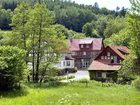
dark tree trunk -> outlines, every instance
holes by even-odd
[[[38,44],[37,57],[37,61],[36,70],[36,74],[35,79],[37,83],[39,79],[39,68],[40,64],[41,52],[41,46],[42,32],[42,14],[40,14],[41,22],[40,20],[39,29],[39,37]]]
[[[34,76],[35,78],[35,47],[34,49],[35,44],[34,46],[35,42],[34,41],[35,41],[35,37],[33,33],[33,44],[32,42],[33,47],[32,48],[33,52],[32,63],[32,81],[34,82],[35,81]]]

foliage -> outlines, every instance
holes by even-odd
[[[87,78],[83,79],[85,78],[78,80],[78,82],[83,83],[89,83],[90,82]]]
[[[21,80],[23,80],[25,65],[24,63],[25,63],[23,59],[25,55],[25,51],[22,50],[16,47],[5,46],[1,46],[0,49],[0,90],[7,90],[12,89],[19,84]]]
[[[82,30],[83,26],[87,23],[91,23],[89,22],[99,20],[101,19],[98,17],[103,16],[105,19],[108,16],[117,17],[115,16],[125,17],[125,16],[127,9],[126,9],[123,7],[122,9],[114,11],[115,10],[109,10],[106,8],[100,8],[100,7],[97,2],[92,6],[93,5],[80,5],[75,3],[75,2],[59,0],[41,0],[47,7],[47,8],[55,14],[55,23],[57,23],[63,25],[70,30],[72,30],[78,32],[82,32]],[[33,5],[39,0],[1,0],[0,4],[1,4],[3,9],[7,10],[9,9],[13,11],[17,6],[23,2],[27,2],[29,4]],[[95,33],[97,30],[97,35],[98,33],[100,37],[101,36],[103,35],[102,29],[105,29],[106,25],[106,23],[105,21],[101,21],[98,25],[99,25],[96,31],[94,30]],[[9,18],[8,22],[10,20]],[[99,34],[98,32],[99,29]]]
[[[89,23],[86,23],[83,27],[82,31],[85,35],[86,33],[86,36],[88,36],[92,37],[93,35],[92,36],[93,25]]]
[[[68,7],[65,8],[67,9],[63,9],[62,13],[60,8],[57,8],[57,12],[56,10],[55,14],[58,13],[61,15],[58,17],[56,17],[56,22],[65,26],[69,29],[71,29],[77,32],[81,32],[82,30],[83,25],[88,22],[89,22],[94,19],[96,19],[94,12],[93,14],[91,10],[86,10],[82,9],[72,6]],[[64,13],[66,14],[61,14]]]
[[[139,9],[140,5],[140,2],[136,0],[131,0],[132,8],[131,10],[127,21],[128,21],[128,26],[129,26],[128,28],[130,32],[131,38],[129,45],[130,45],[130,53],[127,59],[123,62],[123,66],[122,70],[125,72],[123,73],[128,72],[135,74],[138,74],[139,76],[140,72],[140,66],[139,68],[140,57],[140,34],[139,29],[140,31],[140,7]]]
[[[13,41],[17,44],[14,45],[20,48],[25,50],[26,51],[26,55],[24,59],[25,59],[27,65],[28,59],[29,45],[27,43],[29,39],[29,37],[27,27],[26,25],[29,18],[29,16],[28,18],[29,14],[30,6],[26,3],[23,2],[23,3],[18,6],[17,7],[14,11],[14,13],[12,19],[12,24],[11,24],[13,28],[12,33],[12,38],[13,36],[12,41]],[[16,42],[14,41],[17,40]]]
[[[126,19],[118,17],[114,19],[111,19],[108,23],[106,28],[104,32],[105,37],[108,38],[112,35],[117,33],[123,29],[124,29],[126,25],[125,20]]]
[[[113,34],[108,38],[105,39],[105,44],[108,45],[121,45],[128,46],[130,41],[130,34],[128,28],[125,28],[121,30],[117,33],[115,34]]]
[[[2,5],[2,8],[7,10],[8,9],[12,10],[12,11],[17,7],[18,3],[19,0],[1,0],[0,4]]]
[[[135,59],[137,58],[133,55],[131,54],[130,53],[122,63],[123,66],[122,71],[124,72],[121,72],[122,74],[128,76],[132,74],[133,72],[133,66],[134,64],[133,59]]]
[[[88,36],[93,37],[97,37],[106,38],[105,33],[105,32],[107,28],[108,26],[109,28],[109,21],[110,23],[111,24],[110,20],[111,22],[111,20],[114,21],[115,21],[116,17],[115,19],[112,15],[106,15],[108,16],[104,15],[97,15],[96,17],[98,18],[95,20],[93,19],[92,21],[85,24],[82,29],[82,32],[86,34],[87,37],[90,37]],[[109,32],[112,31],[110,28]],[[118,16],[117,18],[119,18]],[[116,26],[115,27],[116,29]]]
[[[140,37],[140,31],[139,33],[140,27],[140,14],[139,9],[140,11],[139,5],[140,7],[140,2],[136,0],[137,1],[133,0],[135,1],[132,0],[132,14],[129,15],[129,21],[128,19],[129,24],[129,28],[131,32],[132,37],[131,39],[130,46],[132,51],[133,49],[134,56],[135,54],[138,59],[140,58],[140,43],[139,45],[140,41],[139,43]]]
[[[137,79],[133,81],[133,83],[136,89],[140,90],[140,78],[137,78]]]
[[[11,29],[10,22],[11,24],[12,12],[9,8],[8,10],[2,9],[0,7],[0,29],[4,30],[8,30]]]
[[[79,38],[83,38],[86,36],[84,34],[76,32],[72,30],[68,30],[65,26],[58,24],[54,24],[56,25],[52,25],[51,27],[55,28],[53,29],[57,31],[57,35],[58,33],[60,37],[61,35],[61,34],[65,36],[66,39],[74,38],[79,39]]]

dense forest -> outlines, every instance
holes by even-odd
[[[125,16],[127,11],[128,10],[123,7],[121,9],[120,7],[116,7],[116,10],[109,10],[106,8],[100,8],[100,7],[96,1],[94,5],[86,5],[80,4],[82,5],[77,4],[74,2],[62,0],[42,0],[43,3],[45,3],[48,9],[53,12],[54,16],[55,14],[54,24],[61,24],[63,28],[66,32],[65,31],[67,37],[70,36],[72,36],[76,32],[80,33],[84,33],[87,37],[98,37],[107,38],[111,37],[111,35],[118,33],[124,28],[125,28]],[[13,13],[14,10],[23,0],[1,0],[0,19],[0,29],[5,30],[9,30],[12,28],[11,24],[11,20]],[[37,0],[35,0],[24,0],[26,2],[30,2],[32,6],[36,1]],[[68,30],[72,30],[69,32],[68,31]],[[112,27],[112,29],[109,28]],[[69,33],[70,33],[70,35],[68,34]]]

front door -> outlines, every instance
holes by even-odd
[[[82,67],[82,68],[86,68],[89,67],[90,61],[89,59],[81,59]]]

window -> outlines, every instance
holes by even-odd
[[[105,59],[107,59],[107,56],[105,56]]]
[[[77,55],[77,53],[76,52],[72,52],[72,55]]]
[[[96,72],[96,76],[98,77],[102,77],[102,73],[100,72]]]
[[[118,56],[114,56],[111,62],[111,63],[115,63],[116,64],[118,60],[117,57]]]
[[[107,58],[110,59],[109,55]]]
[[[89,45],[86,45],[86,48],[89,48]]]
[[[101,56],[101,59],[104,59],[104,56]]]
[[[111,60],[113,60],[113,58],[115,57],[111,56]]]
[[[83,55],[83,52],[77,52],[78,57],[79,56]]]
[[[90,64],[90,60],[88,59],[81,59],[82,67],[83,68],[87,68],[89,65]]]
[[[110,52],[107,52],[107,56],[110,56]]]
[[[84,48],[83,44],[82,46],[81,44],[81,48]]]
[[[86,52],[83,52],[83,55],[86,55]]]
[[[104,71],[102,74],[102,78],[106,78],[106,73]]]
[[[70,66],[70,61],[66,61],[66,65],[69,66]]]
[[[113,72],[107,72],[106,75],[106,77],[112,77],[113,76]]]
[[[65,61],[63,61],[63,68],[65,65]]]
[[[114,63],[117,63],[117,56],[114,56]]]

